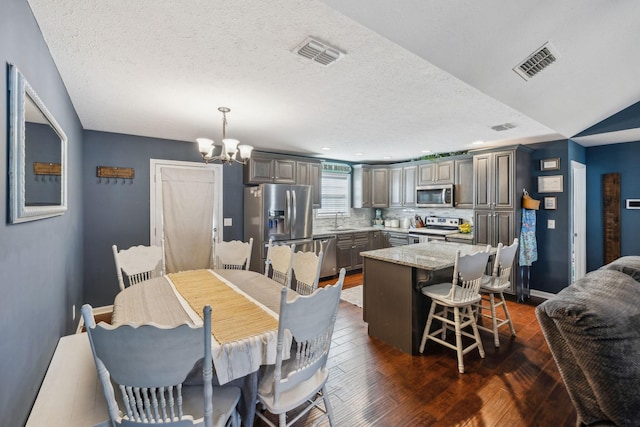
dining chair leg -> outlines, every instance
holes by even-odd
[[[468,313],[473,331],[481,358],[485,358],[485,353],[482,342],[479,332],[479,330],[475,321],[475,317],[471,305],[466,308],[468,311]]]
[[[462,344],[461,321],[459,307],[454,307],[453,309],[456,343],[456,347],[458,363],[458,369],[460,373],[464,373],[463,352]]]
[[[423,334],[419,351],[423,353],[426,342],[428,338],[430,328],[432,323],[433,317],[435,311],[436,305],[435,301],[432,301],[427,320]]]
[[[442,329],[441,338],[443,341],[446,340],[446,336],[447,330],[450,326],[447,322],[443,322],[442,325]],[[443,308],[442,315],[443,318],[448,319],[448,307],[444,306]]]
[[[502,292],[500,292],[500,296],[507,321],[510,328],[511,334],[512,336],[516,336],[516,331],[513,324],[504,296]]]
[[[279,427],[286,427],[286,413],[281,413],[283,414],[279,414]]]
[[[498,325],[496,312],[495,295],[492,291],[489,295],[492,326],[493,333],[494,337],[494,344],[496,348],[500,346],[498,330]]]
[[[329,399],[329,395],[327,390],[326,385],[322,388],[322,394],[325,406],[325,408],[329,422],[330,427],[333,427],[334,425],[332,408]]]

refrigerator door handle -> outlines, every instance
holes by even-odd
[[[296,225],[297,223],[297,204],[296,191],[292,189],[291,194],[291,203],[292,211],[291,224]],[[292,237],[294,237],[293,235],[296,229],[292,229],[291,231]],[[294,236],[297,237],[299,236]]]
[[[291,219],[291,194],[289,190],[286,190],[285,195],[285,204],[286,208],[285,221],[285,231],[288,235],[291,231],[290,229]]]

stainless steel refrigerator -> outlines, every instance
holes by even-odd
[[[269,239],[272,239],[279,244],[296,244],[296,251],[314,251],[313,232],[313,217],[311,192],[311,186],[305,185],[271,184],[262,184],[255,187],[246,187],[244,194],[244,240],[247,241],[253,237],[253,243],[250,270],[263,273]]]

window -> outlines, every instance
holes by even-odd
[[[333,217],[337,213],[341,213],[345,216],[349,216],[351,195],[351,175],[348,173],[342,173],[330,172],[323,170],[322,177],[321,198],[322,208],[318,209],[316,213],[316,217]]]

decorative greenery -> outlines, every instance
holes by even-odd
[[[431,160],[446,157],[461,155],[467,154],[469,152],[465,150],[466,151],[461,151],[442,153],[431,154],[420,157],[419,160]]]

